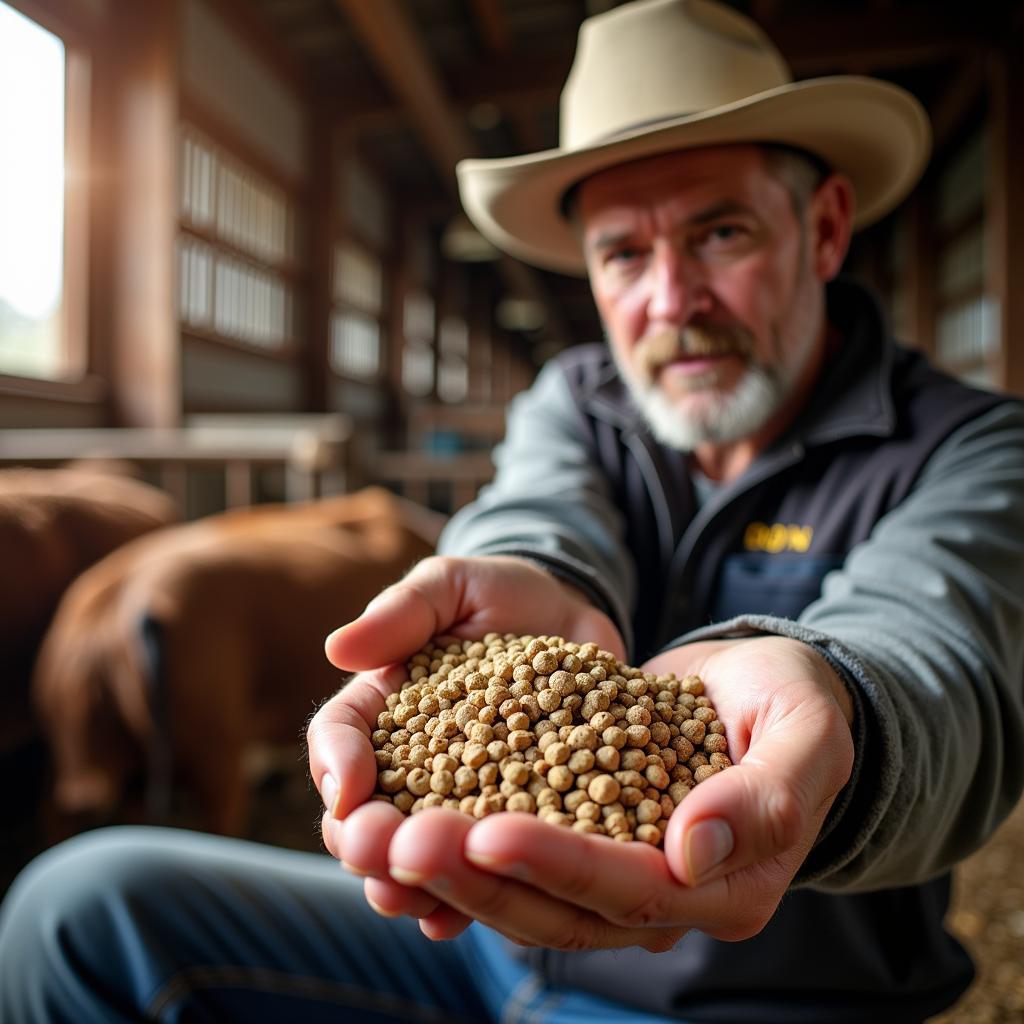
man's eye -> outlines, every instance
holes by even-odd
[[[614,264],[628,264],[640,258],[641,254],[639,249],[628,247],[624,247],[609,252],[606,257],[606,262]]]
[[[735,224],[721,224],[709,228],[704,237],[705,243],[716,244],[726,244],[735,242],[740,240],[746,235],[746,231],[742,226]]]

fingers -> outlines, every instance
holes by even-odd
[[[323,816],[323,835],[325,844],[331,853],[349,873],[364,876],[364,896],[373,910],[385,917],[408,916],[422,918],[435,914],[441,906],[437,898],[422,890],[401,885],[387,876],[387,843],[403,816],[392,807],[391,811],[398,815],[398,823],[387,813],[388,807],[380,802],[374,802],[365,806],[372,809],[369,815],[362,817],[349,832],[350,842],[345,846],[344,832],[348,822],[343,823],[335,819],[326,811]],[[349,817],[349,822],[354,821],[358,815]]]
[[[420,928],[423,934],[428,938],[435,941],[442,941],[455,938],[471,924],[473,919],[465,914],[444,903],[439,903],[437,910],[420,920]]]
[[[405,915],[421,919],[430,918],[437,938],[453,937],[469,923],[462,915],[440,913],[444,909],[437,897],[417,887],[400,884],[388,875],[388,849],[395,833],[405,818],[393,805],[382,801],[371,801],[353,812],[344,823],[335,822],[335,827],[341,831],[340,856],[343,866],[352,873],[365,876],[364,894],[371,908],[383,916],[394,917]]]
[[[328,811],[333,817],[342,819],[371,796],[376,784],[376,761],[369,737],[379,715],[386,708],[385,697],[400,686],[405,674],[400,666],[391,667],[357,676],[319,710],[312,720],[307,731],[307,742],[311,775]]]
[[[639,929],[678,926],[701,908],[688,891],[679,887],[660,851],[643,842],[620,843],[555,827],[529,816],[494,815],[485,819],[469,832],[465,845],[465,858],[482,869],[522,881],[582,908],[588,909],[622,928]]]
[[[622,928],[591,911],[560,898],[556,886],[549,890],[473,866],[463,855],[463,845],[476,824],[471,818],[454,811],[435,809],[408,819],[395,833],[389,853],[391,876],[402,883],[424,888],[467,917],[478,920],[521,943],[560,949],[616,948],[633,944],[665,944],[666,936],[646,928]],[[557,838],[555,828],[527,815],[494,815],[544,829],[540,843]],[[430,918],[420,926],[430,935]],[[678,938],[678,928],[671,932]]]
[[[596,929],[593,946],[637,944],[655,953],[668,948],[692,927],[722,939],[734,940],[754,936],[769,919],[785,889],[785,883],[759,867],[691,888],[681,885],[672,874],[661,851],[641,842],[621,843],[552,826],[525,815],[494,815],[483,820],[470,831],[465,842],[465,859],[487,871],[547,893],[545,904],[557,908],[567,903],[588,914],[585,919]],[[563,911],[545,930],[535,929],[528,934],[549,944],[552,934],[563,934],[577,920]],[[448,895],[450,901],[460,906],[457,896]],[[519,819],[515,829],[512,818]]]
[[[364,881],[364,895],[371,908],[380,915],[387,917],[407,916],[421,919],[436,915],[442,905],[438,899],[424,890],[401,885],[389,879],[367,878]]]
[[[321,837],[324,844],[330,854],[339,861],[343,860],[342,824],[326,809],[321,817]]]
[[[344,866],[353,873],[368,877],[389,878],[388,849],[395,833],[406,818],[391,802],[371,801],[354,810],[341,825]]]
[[[618,843],[603,837],[592,837],[567,829],[554,827],[534,817],[495,815],[484,819],[467,835],[465,857],[479,867],[527,882],[604,916],[621,925],[649,926],[673,923],[675,908],[654,906],[655,894],[668,885],[677,888],[660,851],[645,843]]]
[[[395,834],[389,855],[391,876],[398,881],[425,888],[459,911],[502,932],[545,945],[557,944],[567,932],[582,937],[586,930],[584,912],[558,906],[556,902],[526,885],[475,868],[464,859],[462,851],[466,836],[475,824],[474,819],[454,811],[435,809],[409,819]],[[568,925],[564,920],[567,911],[576,919]]]

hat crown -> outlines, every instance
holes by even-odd
[[[716,109],[792,82],[792,75],[778,50],[755,23],[738,12],[710,0],[640,0],[588,19],[581,25],[576,56],[561,97],[560,120],[560,143],[562,150],[579,150],[664,120]]]

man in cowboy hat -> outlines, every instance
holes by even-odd
[[[463,1020],[920,1021],[954,1002],[972,977],[968,956],[942,928],[951,866],[988,837],[1021,792],[1024,727],[1024,536],[1015,511],[1024,497],[1024,414],[1018,404],[960,386],[888,339],[877,307],[859,285],[838,278],[852,229],[884,214],[910,189],[926,159],[928,130],[918,104],[895,87],[855,77],[793,84],[777,52],[748,19],[708,0],[642,0],[586,21],[563,101],[563,142],[558,151],[459,167],[464,205],[483,233],[511,253],[541,265],[588,274],[609,344],[568,350],[514,403],[494,485],[448,527],[441,557],[426,560],[327,641],[331,661],[359,674],[317,713],[309,731],[311,771],[325,804],[323,837],[348,874],[309,856],[160,831],[90,835],[50,853],[17,882],[0,924],[0,1011],[20,1022],[44,1005],[53,1020],[166,1018],[227,1019]],[[478,822],[445,808],[403,819],[391,805],[367,801],[376,775],[369,734],[406,657],[437,632],[476,637],[494,631],[586,638],[653,672],[700,673],[727,731],[735,765],[694,788],[666,823],[663,852],[555,828],[529,815],[494,815]]]

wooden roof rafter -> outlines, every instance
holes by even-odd
[[[501,8],[499,0],[468,0],[472,15],[487,49],[491,54],[504,54],[510,49],[510,29],[506,18]]]
[[[395,0],[376,0],[371,4],[358,0],[334,0],[363,45],[377,72],[392,90],[408,114],[412,127],[424,144],[447,191],[456,198],[455,165],[462,159],[476,155],[476,146],[468,130],[455,112],[446,94],[441,77],[406,10]],[[500,277],[512,294],[541,302],[547,311],[547,322],[544,332],[562,340],[567,336],[564,316],[535,270],[503,255],[495,265]]]

